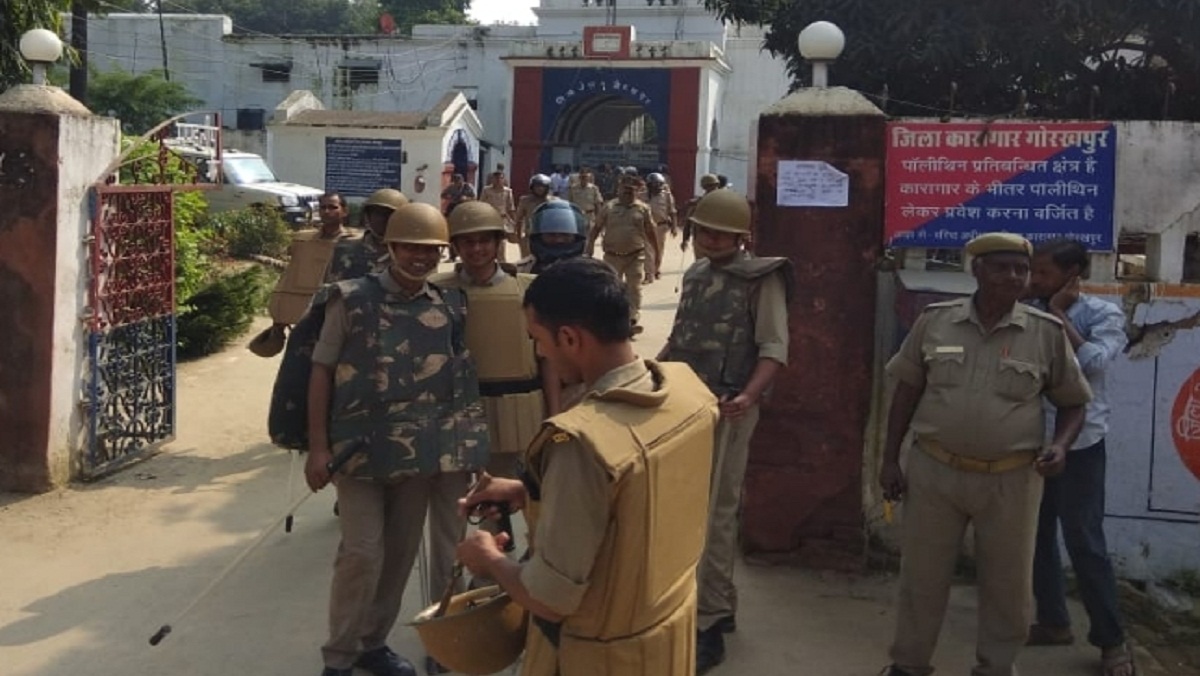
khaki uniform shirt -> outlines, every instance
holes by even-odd
[[[788,310],[784,280],[779,272],[765,277],[759,286],[757,300],[754,313],[755,322],[754,333],[754,340],[758,348],[758,359],[770,359],[786,366],[788,362],[789,339]]]
[[[508,187],[504,187],[497,189],[491,186],[487,186],[482,191],[480,200],[492,206],[502,215],[507,219],[514,213],[515,209],[512,189]]]
[[[628,205],[623,204],[618,200],[611,200],[602,213],[604,248],[605,253],[627,254],[644,248],[650,244],[646,239],[646,222],[649,217],[649,208],[644,202],[636,201]]]
[[[576,611],[588,588],[590,575],[607,531],[611,505],[611,478],[605,468],[576,439],[568,437],[564,442],[550,441],[545,448],[546,472],[541,485],[542,499],[532,557],[522,568],[521,580],[532,597],[560,615],[570,615]],[[644,361],[639,359],[608,372],[589,387],[589,392],[600,392],[616,387],[648,392],[654,392],[653,378]]]
[[[569,201],[576,205],[585,213],[594,213],[603,208],[605,201],[598,187],[594,184],[590,184],[586,186],[580,185],[573,185],[568,191],[568,195]]]
[[[929,306],[914,325],[897,355],[887,364],[887,372],[907,384],[924,389],[910,425],[918,437],[936,440],[950,453],[993,461],[1013,452],[1040,449],[1044,440],[1043,395],[1058,407],[1082,406],[1090,401],[1092,394],[1060,322],[1052,316],[1018,303],[988,334],[979,320],[972,297]]]
[[[676,206],[673,196],[669,190],[664,189],[657,194],[649,196],[648,201],[654,221],[656,225],[667,225],[671,223],[677,214]]]
[[[324,323],[312,356],[313,362],[329,366],[337,366],[350,324],[343,299],[339,294],[326,304]],[[406,295],[390,273],[385,271],[379,274],[382,287],[389,294]],[[434,290],[427,282],[421,290],[408,298],[413,299],[423,296],[434,298]]]

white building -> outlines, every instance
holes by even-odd
[[[166,60],[173,79],[182,82],[208,108],[222,111],[226,127],[260,131],[269,121],[271,111],[294,90],[312,90],[330,110],[387,111],[431,111],[447,92],[461,91],[476,109],[482,128],[478,166],[485,171],[504,161],[518,190],[531,173],[548,170],[553,163],[592,164],[609,161],[649,168],[667,163],[679,197],[688,197],[700,173],[725,173],[736,186],[746,185],[750,129],[760,110],[785,95],[790,84],[784,62],[763,52],[761,31],[724,25],[694,0],[678,0],[657,5],[641,0],[617,0],[611,7],[592,0],[542,0],[536,26],[417,26],[411,38],[382,35],[274,36],[236,33],[229,17],[193,14],[165,14]],[[164,67],[158,16],[151,14],[112,14],[90,20],[89,39],[91,63],[99,69],[143,72]],[[282,178],[291,178],[289,166],[277,166]]]

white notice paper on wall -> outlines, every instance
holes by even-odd
[[[777,205],[788,207],[848,207],[849,191],[849,176],[824,161],[806,161],[782,160],[778,162],[777,185]]]

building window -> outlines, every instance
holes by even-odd
[[[338,77],[344,90],[356,90],[363,85],[379,85],[381,63],[377,61],[355,61],[344,63],[338,67]]]
[[[288,62],[272,62],[270,63],[256,63],[250,65],[261,70],[261,79],[263,83],[274,82],[286,83],[290,81],[290,74],[292,67],[292,63]]]

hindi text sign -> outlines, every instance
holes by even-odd
[[[911,123],[897,122],[888,125],[885,237],[889,245],[899,247],[958,248],[980,233],[1003,231],[1021,234],[1035,243],[1061,236],[1081,240],[1090,250],[1111,251],[1114,247],[1114,208],[1117,132],[1110,122]]]

